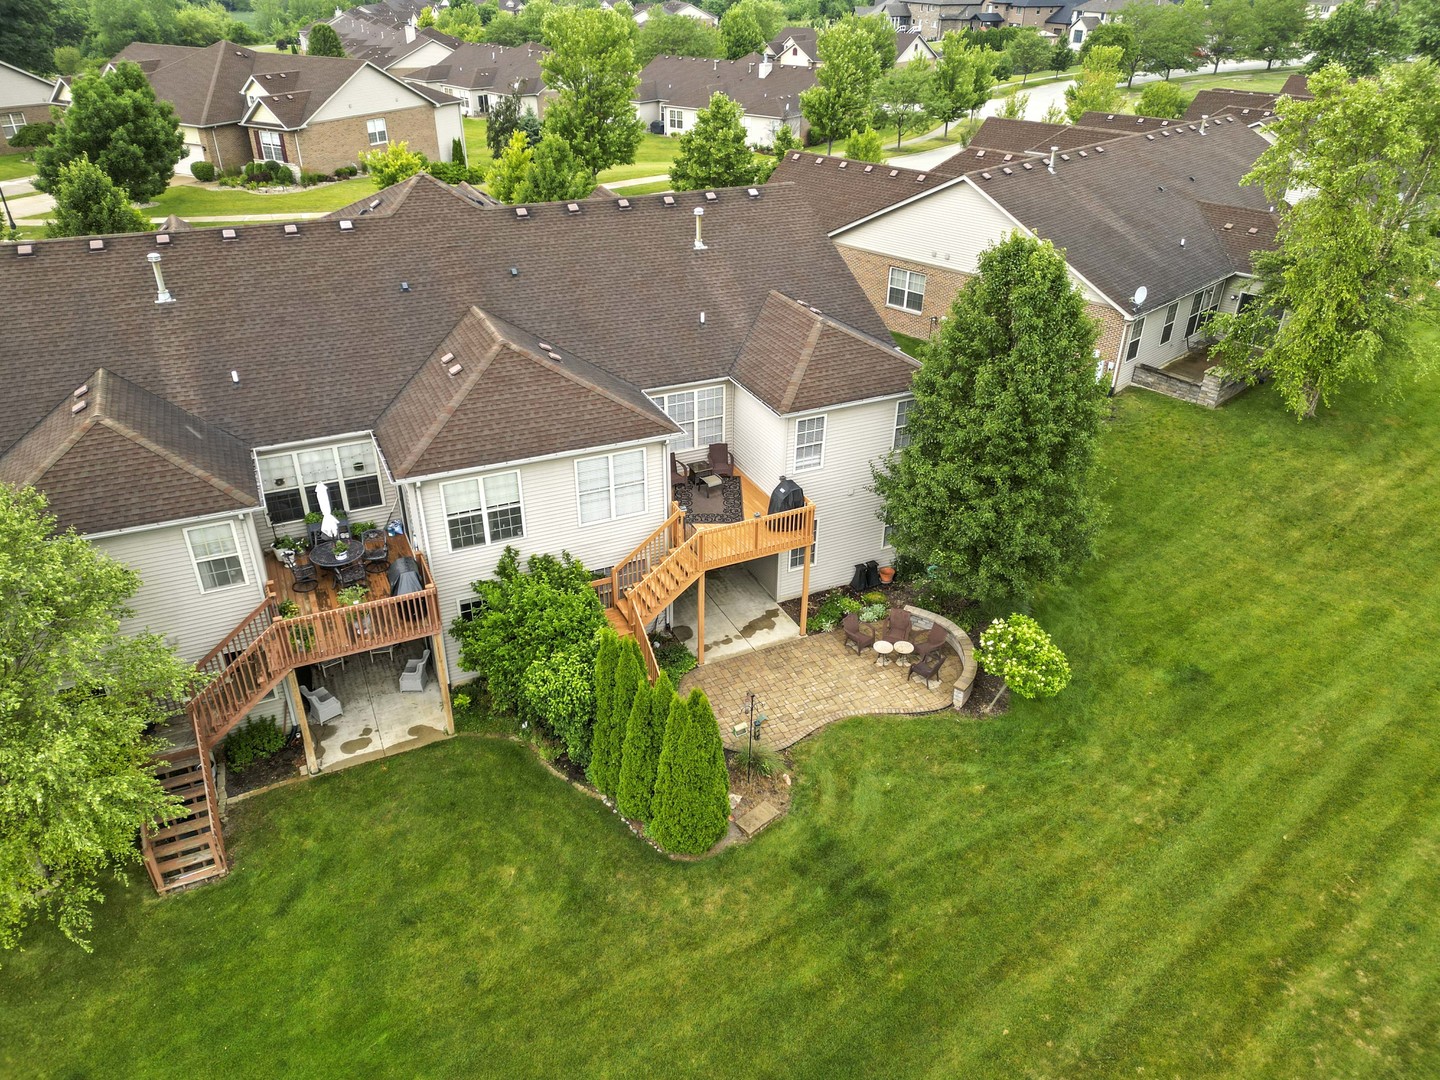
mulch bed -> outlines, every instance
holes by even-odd
[[[917,604],[916,594],[917,590],[910,583],[900,582],[893,582],[888,585],[879,585],[876,590],[885,594],[887,604],[892,607],[901,607],[907,604]],[[839,587],[811,593],[809,599],[809,612],[812,616],[827,598],[835,594],[856,599],[856,594],[847,586]],[[781,609],[798,623],[800,615],[800,598],[780,601]]]
[[[242,772],[226,769],[226,795],[231,797],[296,777],[306,765],[303,744],[298,729],[291,736],[285,747],[269,758],[253,764]]]
[[[787,812],[791,801],[795,776],[792,761],[788,751],[780,751],[783,763],[782,770],[772,777],[765,777],[754,771],[747,781],[745,767],[737,765],[735,752],[726,750],[726,758],[730,776],[730,791],[743,797],[735,812],[736,817],[742,816],[762,802],[769,801],[782,815]],[[787,775],[792,783],[787,783],[785,779]]]

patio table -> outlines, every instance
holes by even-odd
[[[363,544],[357,540],[352,539],[347,542],[347,551],[343,554],[336,554],[334,550],[335,541],[326,541],[316,544],[309,554],[310,562],[317,566],[332,570],[359,562],[364,554]]]
[[[893,643],[893,648],[895,655],[895,660],[898,665],[902,667],[908,668],[912,662],[911,655],[914,651],[914,644],[908,640],[901,640]]]
[[[876,666],[881,667],[887,666],[890,662],[890,656],[895,648],[893,644],[882,639],[878,639],[873,643],[872,648],[877,655]]]

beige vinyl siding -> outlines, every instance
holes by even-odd
[[[349,117],[364,116],[433,104],[399,79],[368,66],[359,70],[327,101],[318,109],[308,122],[308,126],[314,126],[327,121]]]
[[[420,69],[442,63],[454,50],[449,46],[441,42],[430,40],[414,51],[403,57],[399,66],[409,69]]]
[[[49,101],[54,85],[49,81],[9,67],[0,66],[0,110],[7,106],[28,105]]]
[[[1133,321],[1129,324],[1120,352],[1121,363],[1116,384],[1117,391],[1131,384],[1136,366],[1143,364],[1158,368],[1187,353],[1189,349],[1185,332],[1196,293],[1191,293],[1179,298],[1176,316],[1170,340],[1162,345],[1160,341],[1169,304],[1145,312],[1145,322],[1137,355],[1133,360],[1126,360],[1134,327]],[[1217,285],[1218,311],[1234,313],[1238,301],[1229,299],[1232,294],[1239,295],[1248,279],[1233,278]]]
[[[524,557],[568,551],[590,568],[603,568],[624,557],[662,523],[669,512],[668,459],[663,440],[643,444],[646,452],[646,509],[643,514],[586,525],[580,525],[575,461],[597,455],[598,451],[522,465],[515,469],[496,468],[422,483],[421,502],[429,547],[426,553],[437,587],[443,622],[447,627],[458,614],[458,600],[472,598],[471,582],[491,575],[508,542]],[[508,471],[519,472],[524,537],[451,551],[441,488],[443,484],[469,476],[480,477]],[[446,649],[452,682],[461,682],[473,677],[458,666],[458,643],[446,633]],[[412,524],[411,542],[418,546],[424,542]]]
[[[881,501],[872,489],[870,466],[890,451],[894,432],[895,399],[891,399],[826,410],[823,466],[798,472],[793,471],[796,422],[814,414],[785,418],[787,475],[796,481],[816,507],[817,535],[816,560],[811,570],[811,592],[841,585],[851,580],[855,563],[881,558],[887,552],[882,546],[883,525],[878,516]],[[791,599],[801,594],[802,570],[790,570],[788,558],[781,556],[778,573],[778,599]]]
[[[125,633],[151,632],[162,636],[186,661],[198,661],[235,628],[264,598],[264,576],[248,514],[210,519],[199,524],[234,523],[240,560],[246,577],[245,584],[208,592],[201,590],[184,532],[198,524],[168,526],[97,539],[93,542],[101,551],[136,571],[142,584],[130,605],[135,614],[120,624]]]
[[[772,411],[743,387],[735,386],[733,392],[733,408],[727,419],[733,423],[732,451],[740,468],[750,480],[763,489],[772,490],[786,469],[786,421]]]

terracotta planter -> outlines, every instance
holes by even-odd
[[[892,567],[880,567],[878,571],[879,578],[881,583],[887,585],[893,582],[896,570]]]

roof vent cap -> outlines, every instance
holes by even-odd
[[[94,252],[99,251],[103,251],[105,247],[105,241],[102,239],[91,239],[88,243],[88,250]]]
[[[631,208],[630,200],[626,198],[621,198],[617,200],[617,207],[622,210],[627,210]]]
[[[569,202],[566,208],[568,213],[573,214],[578,214],[582,211],[580,205],[576,202]]]
[[[718,197],[714,191],[707,191],[705,194],[705,198],[707,202],[715,202]]]
[[[447,365],[455,359],[455,354],[452,352],[447,352],[442,355],[439,362],[443,365]]]
[[[34,256],[36,252],[35,244],[19,244],[16,250],[17,256]]]
[[[867,174],[872,172],[874,168],[873,164],[868,164],[864,167],[863,172]]]
[[[238,239],[238,233],[236,229],[232,228],[223,228],[221,231],[221,235],[222,241],[234,241]]]
[[[839,169],[845,169],[848,165],[848,161],[842,159],[838,164]]]
[[[77,399],[82,398],[89,392],[88,384],[83,384],[74,391],[72,396]]]
[[[343,232],[353,231],[354,227],[354,222],[350,219],[341,219],[339,222],[339,229]]]
[[[759,188],[751,187],[747,189],[747,195],[752,199],[758,199],[760,195]]]
[[[558,362],[562,360],[561,354],[553,351],[548,351],[546,355],[551,359]]]
[[[376,198],[368,204],[368,209],[372,211],[376,210],[381,206],[382,200],[378,198]]]
[[[70,410],[73,415],[79,414],[87,408],[88,402],[85,400],[80,400],[73,403]]]
[[[529,210],[525,207],[515,207],[515,215],[517,219],[525,219],[529,217]]]
[[[463,372],[463,366],[458,363],[453,363],[447,369],[447,374],[452,378]]]
[[[667,207],[672,207],[676,205],[675,197],[672,195],[667,194],[662,197],[662,204]]]
[[[171,236],[167,233],[157,233],[155,240],[157,246],[168,246],[171,242]]]
[[[294,236],[299,234],[299,228],[298,224],[292,223],[287,223],[282,228],[283,235]]]

